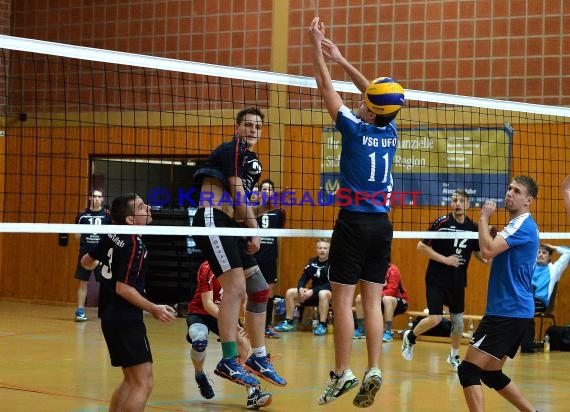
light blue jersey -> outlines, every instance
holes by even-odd
[[[536,258],[539,246],[539,233],[538,228],[530,213],[524,213],[511,220],[508,225],[497,235],[503,237],[509,246],[507,250],[493,258],[488,286],[488,299],[486,311],[486,315],[520,318],[534,318],[534,305],[532,281],[533,274],[536,264]]]
[[[338,205],[345,210],[360,212],[377,213],[390,211],[390,198],[393,188],[393,183],[391,171],[398,141],[396,124],[392,121],[387,127],[378,127],[364,122],[349,109],[343,105],[339,110],[336,123],[336,127],[342,135],[342,150],[340,160],[340,188],[337,192]]]
[[[555,284],[559,281],[563,273],[566,269],[570,261],[570,248],[566,247],[558,247],[554,250],[561,255],[554,263],[549,263],[546,265],[537,264],[533,277],[534,296],[542,301],[545,307],[548,307]]]

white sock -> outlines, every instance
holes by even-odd
[[[460,350],[458,349],[456,349],[452,348],[451,351],[451,356],[452,358],[459,357]]]
[[[262,347],[252,348],[252,353],[257,357],[263,357],[267,356],[266,347],[264,346],[260,346]]]

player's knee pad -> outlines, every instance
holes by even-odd
[[[203,324],[199,323],[195,323],[190,326],[188,330],[188,334],[192,348],[192,349],[198,353],[205,351],[208,343],[208,328]]]
[[[466,361],[462,361],[457,370],[458,375],[460,383],[463,388],[476,385],[481,385],[481,368],[474,364],[470,362]]]
[[[452,329],[451,333],[458,336],[463,337],[464,326],[464,322],[463,313],[459,313],[457,314],[451,314]]]
[[[266,311],[269,292],[269,287],[260,270],[258,268],[246,278],[246,291],[248,298],[246,306],[246,310],[253,313],[262,313]]]
[[[195,360],[196,361],[203,361],[206,357],[206,352],[205,350],[200,352],[196,351],[193,347],[190,352],[191,359]]]
[[[497,371],[481,371],[481,380],[484,384],[493,389],[499,391],[506,387],[512,380],[502,372],[502,369]]]

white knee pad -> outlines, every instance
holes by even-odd
[[[204,352],[206,349],[208,341],[208,328],[203,324],[199,323],[195,323],[190,326],[188,330],[188,334],[190,338],[193,350],[197,352]]]

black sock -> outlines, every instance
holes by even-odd
[[[416,342],[416,337],[412,329],[409,334],[407,336],[408,340],[411,344],[415,344]]]
[[[273,317],[274,303],[273,298],[269,298],[269,299],[267,302],[266,321],[266,326],[271,326],[273,322]]]

